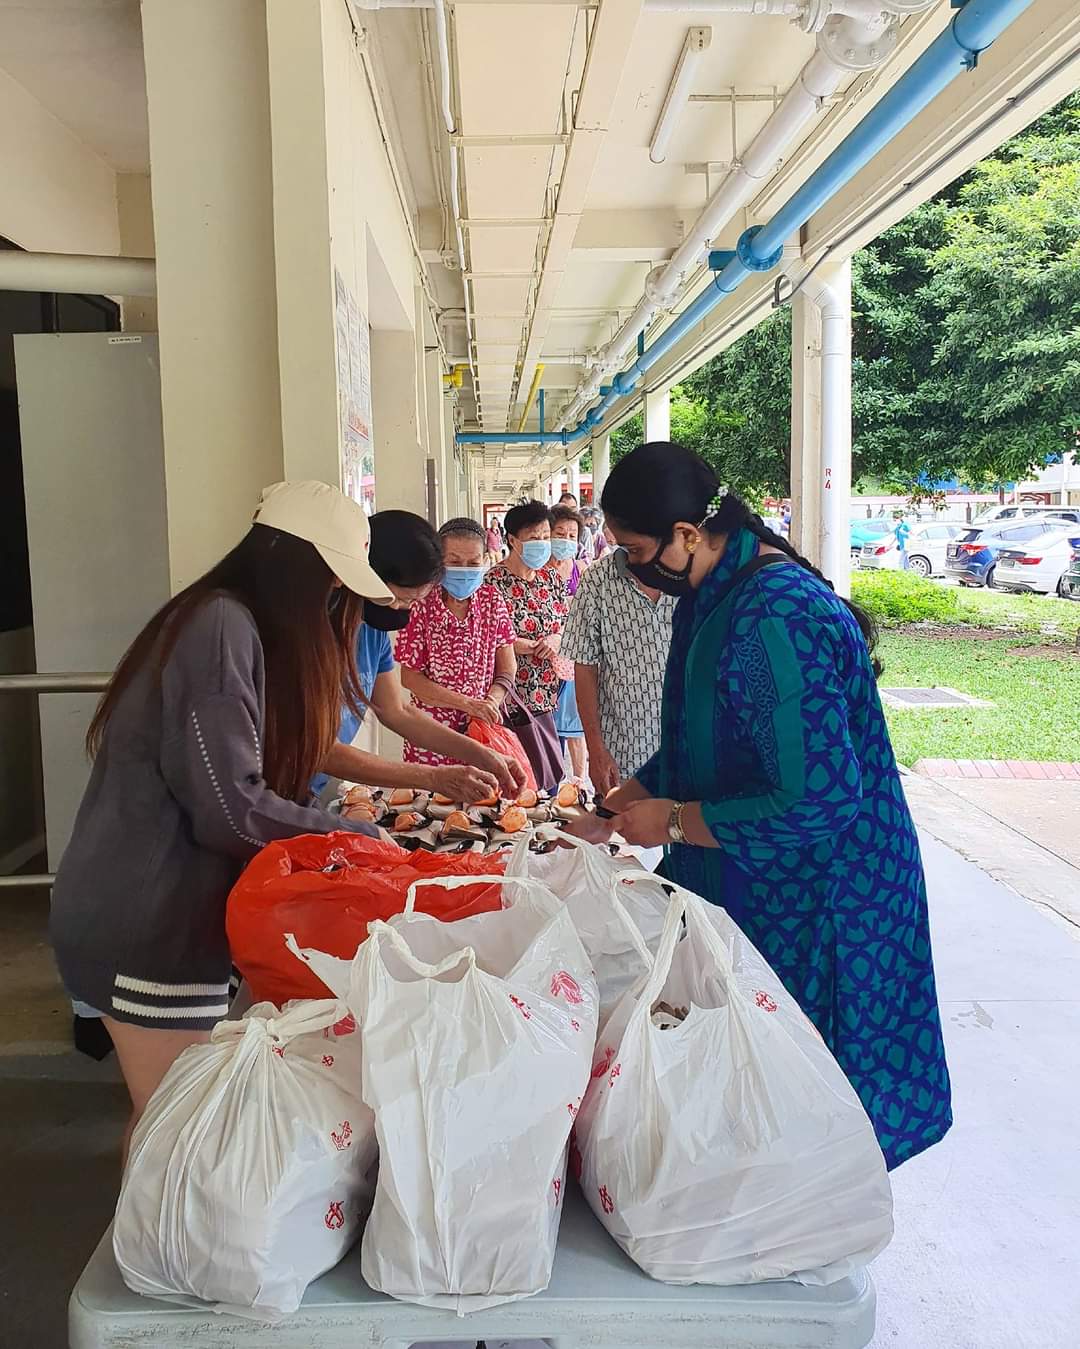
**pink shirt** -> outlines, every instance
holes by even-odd
[[[465,619],[459,619],[446,605],[442,588],[435,586],[424,601],[412,607],[409,623],[397,638],[395,653],[398,662],[442,686],[472,699],[486,696],[494,676],[496,651],[501,647],[513,643],[515,636],[507,603],[493,587],[483,583],[471,599]],[[458,732],[465,733],[468,723],[467,713],[454,709],[429,705],[414,697],[414,702],[421,711]],[[405,742],[404,755],[405,761],[435,765],[456,761]]]

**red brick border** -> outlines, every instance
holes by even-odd
[[[1080,781],[1080,762],[1050,762],[1007,760],[978,760],[923,758],[915,764],[912,771],[920,775],[932,778],[988,779]]]

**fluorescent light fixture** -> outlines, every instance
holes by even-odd
[[[651,140],[650,157],[655,164],[664,162],[669,144],[677,122],[689,99],[700,60],[711,44],[711,27],[693,27],[688,29],[680,57]]]

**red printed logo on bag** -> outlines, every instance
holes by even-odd
[[[584,1001],[580,986],[573,976],[566,971],[558,971],[551,980],[551,993],[555,998],[561,994],[569,1005],[579,1005]]]
[[[572,1019],[570,1023],[572,1029],[576,1032],[580,1032],[581,1028],[580,1023],[576,1020]]]
[[[344,1225],[345,1219],[341,1202],[331,1202],[324,1219],[325,1225],[329,1230],[333,1231],[340,1230]]]
[[[285,1053],[284,1046],[274,1045],[272,1047],[272,1052],[279,1057],[283,1058]]]
[[[566,1107],[571,1118],[576,1118],[580,1106],[569,1102]]]
[[[340,1037],[352,1034],[356,1031],[357,1027],[355,1017],[350,1013],[333,1025],[330,1029],[335,1037]]]
[[[342,1151],[351,1146],[352,1135],[351,1122],[345,1121],[341,1126],[340,1132],[335,1131],[331,1131],[331,1139],[338,1151]]]
[[[560,1178],[555,1178],[553,1181],[553,1186],[556,1203],[559,1201],[561,1194],[562,1182]]]
[[[762,989],[755,992],[755,1002],[756,1006],[770,1013],[778,1010],[778,1002]]]
[[[322,1064],[327,1067],[332,1067],[335,1061],[334,1057],[328,1054],[323,1056],[322,1057]]]
[[[610,1047],[604,1050],[603,1056],[594,1066],[592,1073],[592,1078],[598,1080],[604,1077],[608,1071],[615,1052],[614,1048]]]
[[[609,1086],[613,1086],[616,1080],[621,1074],[621,1063],[616,1063],[611,1070],[609,1078]]]
[[[514,995],[510,995],[510,1000],[515,1007],[520,1011],[525,1019],[531,1019],[531,1012],[523,1000]]]
[[[605,1213],[610,1215],[613,1211],[614,1207],[614,1203],[605,1185],[599,1188],[599,1196],[602,1208]]]

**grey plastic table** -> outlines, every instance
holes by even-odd
[[[678,1287],[657,1283],[639,1271],[612,1241],[572,1186],[568,1193],[552,1280],[545,1293],[460,1318],[453,1313],[395,1301],[371,1291],[361,1277],[358,1247],[342,1263],[310,1287],[300,1310],[274,1327],[136,1296],[124,1286],[112,1256],[111,1232],[106,1233],[73,1291],[69,1311],[70,1349],[348,1349],[396,1349],[423,1341],[546,1340],[556,1349],[575,1349],[579,1346],[624,1346],[629,1349],[864,1349],[873,1336],[876,1294],[865,1270],[824,1288],[782,1282],[736,1287]]]

